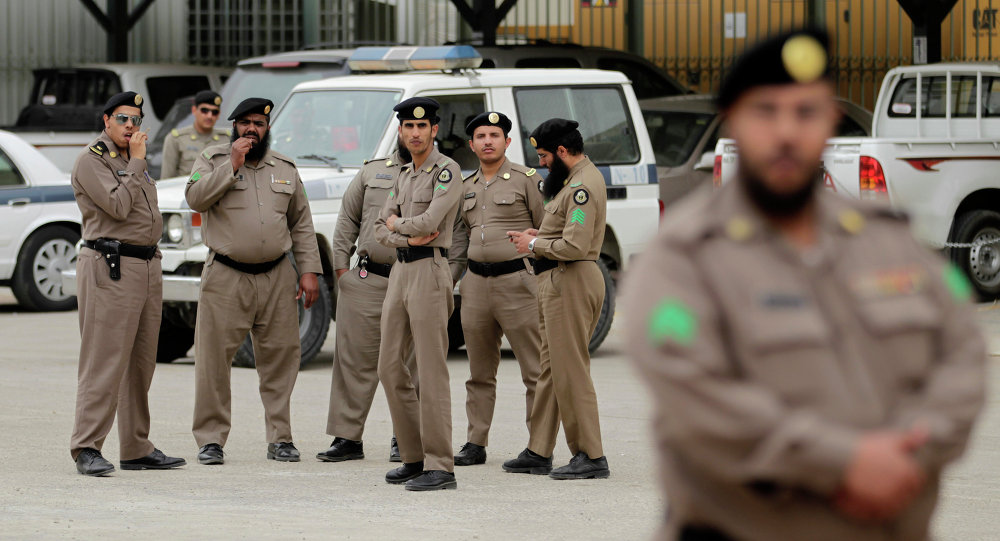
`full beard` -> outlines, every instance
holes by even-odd
[[[553,160],[548,174],[543,183],[543,194],[546,199],[551,199],[555,197],[563,187],[569,175],[569,169],[559,157],[553,155]]]
[[[799,188],[794,191],[786,193],[776,193],[768,187],[761,177],[751,168],[741,161],[740,168],[740,175],[745,191],[754,205],[766,216],[776,218],[787,218],[792,217],[802,212],[813,199],[819,182],[819,175],[814,175],[804,181]]]
[[[252,146],[245,156],[245,160],[255,162],[263,158],[269,148],[270,142],[270,130],[268,129],[264,134],[262,140]],[[234,142],[241,137],[235,130],[234,130],[231,136],[231,142]]]

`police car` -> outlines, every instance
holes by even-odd
[[[81,215],[76,204],[68,174],[62,172],[34,147],[13,133],[0,130],[0,285],[10,287],[22,308],[41,311],[73,309],[77,298],[63,288],[61,271],[75,268],[76,244],[80,240]]]
[[[467,143],[464,127],[473,116],[486,110],[504,111],[514,123],[507,155],[512,161],[539,168],[537,156],[526,135],[545,119],[561,117],[579,120],[586,153],[605,176],[608,192],[607,229],[599,263],[606,281],[606,301],[590,347],[594,350],[607,336],[614,314],[614,278],[657,230],[660,209],[653,151],[631,83],[621,72],[583,69],[476,69],[482,59],[471,46],[359,48],[349,60],[352,73],[370,72],[298,84],[272,116],[272,149],[295,159],[306,188],[323,262],[325,283],[331,296],[322,295],[316,307],[299,313],[303,363],[318,354],[335,311],[335,294],[332,265],[332,238],[344,191],[365,160],[389,155],[396,146],[397,126],[391,107],[412,96],[432,97],[441,104],[437,147],[470,174],[479,164]],[[159,198],[166,228],[160,246],[163,253],[165,325],[180,325],[169,336],[181,348],[190,347],[194,317],[200,273],[208,251],[199,238],[200,215],[188,209],[183,194],[185,179],[159,182]],[[449,332],[453,349],[463,343],[457,309]],[[252,349],[246,341],[234,362],[239,365],[253,365]]]

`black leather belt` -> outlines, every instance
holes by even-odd
[[[468,262],[468,267],[471,272],[486,277],[494,277],[508,274],[524,270],[526,270],[524,258],[515,259],[501,262],[489,263],[478,262],[470,259]]]
[[[272,261],[254,264],[238,262],[222,254],[216,253],[215,260],[238,271],[254,275],[268,272],[274,268],[285,259],[284,255]]]
[[[359,263],[358,267],[361,273],[360,277],[365,278],[369,272],[386,278],[389,278],[392,266],[391,264],[383,264],[371,262],[366,254],[366,256],[362,257]]]
[[[404,263],[416,261],[421,259],[433,257],[435,249],[440,251],[443,257],[448,257],[448,250],[444,248],[439,248],[423,246],[415,246],[417,247],[401,248],[396,249],[397,260]]]
[[[132,245],[109,239],[101,238],[96,240],[85,240],[83,245],[94,250],[105,254],[115,252],[113,244],[117,243],[117,254],[123,256],[141,259],[148,261],[155,257],[157,246]]]

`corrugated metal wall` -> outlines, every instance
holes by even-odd
[[[65,66],[88,62],[106,62],[106,33],[79,0],[0,0],[0,127],[13,124],[21,107],[26,104],[30,94],[33,68]],[[187,2],[176,0],[159,0],[152,5],[130,34],[130,60],[136,62],[187,62]],[[107,0],[96,0],[97,5],[105,10]],[[138,4],[141,0],[130,0],[130,6]]]

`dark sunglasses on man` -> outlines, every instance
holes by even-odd
[[[220,111],[219,109],[213,109],[205,107],[200,107],[199,110],[202,114],[217,116],[219,115]]]
[[[114,115],[115,121],[120,125],[124,125],[130,120],[135,127],[139,127],[142,122],[142,116],[127,115],[123,113],[119,113]]]

